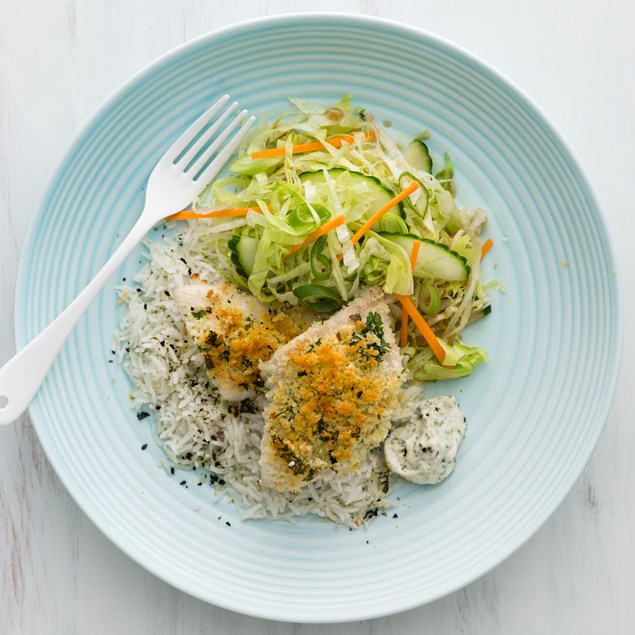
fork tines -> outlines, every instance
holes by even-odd
[[[238,102],[234,101],[218,116],[229,99],[229,95],[224,95],[194,122],[169,150],[174,165],[178,165],[195,180],[211,178],[222,166],[236,149],[255,120],[253,116],[245,120],[248,111],[244,109],[236,114]],[[229,137],[238,127],[238,132],[225,144]],[[223,127],[229,119],[229,124]]]

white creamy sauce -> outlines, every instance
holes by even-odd
[[[384,443],[384,452],[387,465],[391,471],[414,483],[423,484],[437,484],[453,472],[457,452],[466,432],[466,420],[453,396],[441,396],[420,402],[409,421],[402,426],[392,429]]]

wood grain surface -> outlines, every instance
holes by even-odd
[[[154,57],[195,36],[244,19],[284,12],[326,10],[371,14],[407,22],[446,37],[482,56],[522,86],[562,130],[593,180],[615,238],[627,320],[621,379],[607,426],[591,461],[564,503],[532,539],[504,563],[472,585],[430,605],[391,617],[345,625],[293,625],[248,618],[195,600],[161,582],[126,557],[95,528],[68,495],[43,454],[27,416],[0,431],[0,634],[154,634],[225,633],[284,634],[346,633],[352,635],[429,634],[629,634],[635,632],[635,497],[632,486],[635,466],[634,381],[635,338],[629,331],[629,316],[634,315],[635,263],[633,256],[635,181],[635,6],[631,0],[579,1],[536,0],[529,2],[449,0],[439,1],[325,0],[319,3],[285,0],[222,2],[215,0],[0,0],[0,365],[13,354],[13,296],[20,251],[30,219],[47,181],[74,132],[111,91]]]

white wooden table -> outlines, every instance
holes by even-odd
[[[317,9],[366,13],[409,22],[451,39],[487,59],[523,87],[559,126],[593,179],[616,241],[627,316],[635,311],[635,260],[632,256],[635,231],[635,6],[631,0],[534,0],[530,2],[450,0],[323,0],[319,3],[285,0],[222,2],[211,0],[0,0],[0,365],[13,354],[13,295],[18,258],[34,207],[72,134],[114,88],[154,57],[199,34],[244,19],[276,13]],[[0,432],[0,634],[254,633],[450,634],[626,634],[635,632],[635,496],[633,492],[635,461],[634,391],[635,341],[628,318],[621,378],[606,430],[589,465],[558,511],[527,544],[495,570],[463,590],[430,605],[397,616],[349,625],[319,626],[280,624],[245,617],[199,602],[162,583],[126,557],[97,530],[72,501],[49,466],[27,417]]]

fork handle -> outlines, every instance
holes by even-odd
[[[26,409],[43,382],[56,357],[75,325],[106,282],[154,224],[146,214],[142,214],[123,241],[101,269],[77,297],[42,331],[0,369],[0,424],[8,424],[16,420]]]

